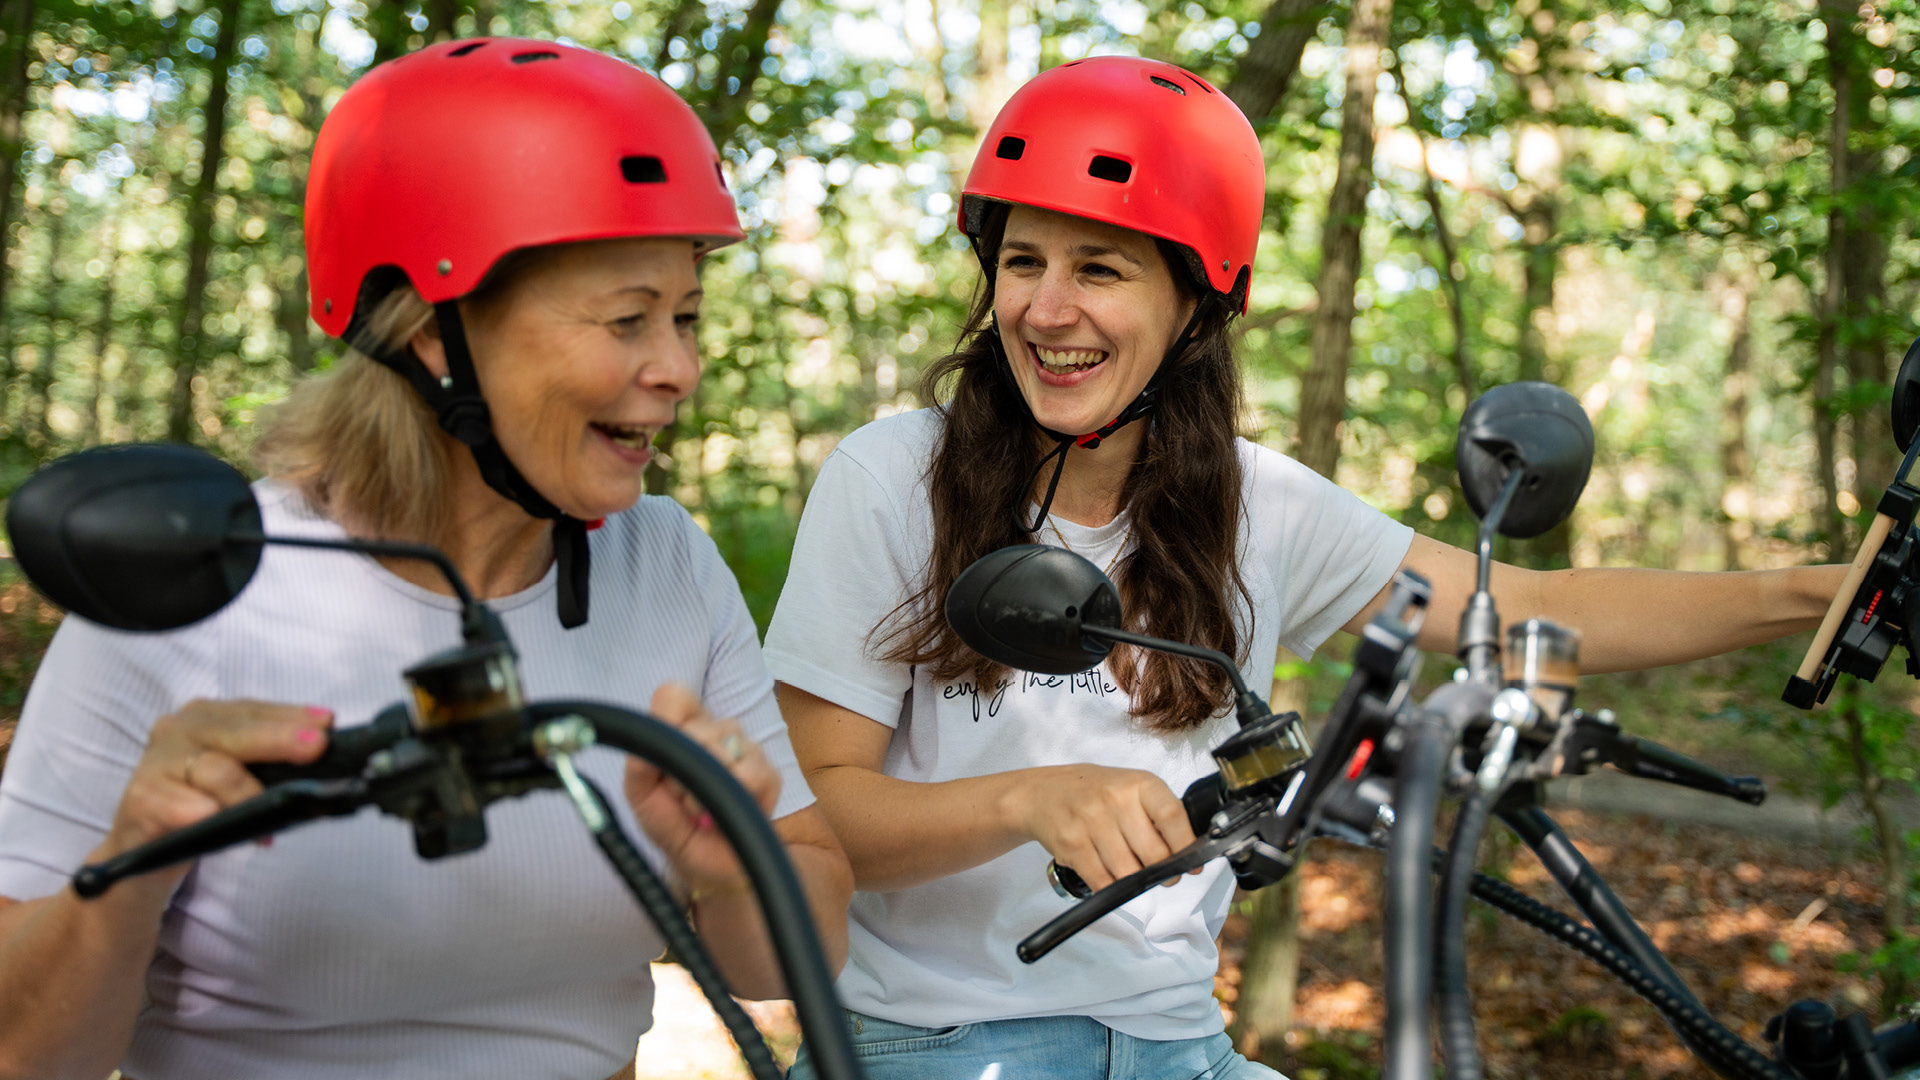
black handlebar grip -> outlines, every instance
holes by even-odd
[[[336,779],[360,776],[372,754],[393,745],[412,733],[411,717],[404,705],[396,704],[384,709],[368,724],[329,731],[327,746],[321,757],[306,765],[277,762],[250,763],[247,768],[263,785],[270,786],[296,779]]]

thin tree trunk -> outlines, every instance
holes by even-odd
[[[1011,94],[1008,69],[1011,0],[979,0],[979,30],[977,40],[973,99],[968,103],[968,119],[978,133],[983,135],[1000,108]]]
[[[1845,695],[1838,711],[1864,810],[1870,822],[1883,867],[1883,905],[1880,927],[1889,946],[1912,934],[1907,922],[1910,881],[1905,830],[1886,799],[1885,776],[1870,747],[1860,698],[1865,688],[1854,687]],[[1907,1001],[1909,985],[1896,964],[1882,970],[1881,1004],[1889,1012]]]
[[[1829,1],[1822,4],[1835,105],[1830,128],[1830,190],[1835,198],[1829,213],[1825,280],[1820,300],[1814,387],[1814,421],[1823,505],[1815,521],[1828,540],[1829,558],[1838,558],[1847,546],[1845,519],[1839,506],[1838,467],[1838,417],[1835,412],[1837,370],[1841,356],[1840,321],[1844,312],[1848,229],[1840,199],[1849,182],[1848,174],[1853,72],[1846,46],[1852,16],[1846,6]]]
[[[1392,9],[1392,0],[1356,0],[1348,26],[1346,87],[1337,174],[1329,200],[1321,247],[1322,257],[1312,329],[1311,364],[1302,382],[1299,461],[1332,478],[1338,462],[1340,430],[1346,407],[1345,385],[1349,366],[1366,197],[1371,184],[1375,97]]]
[[[1333,9],[1328,0],[1273,0],[1260,21],[1260,33],[1252,40],[1224,90],[1256,126],[1278,110],[1297,72],[1306,44],[1316,36],[1320,20]]]
[[[22,121],[27,107],[27,73],[31,32],[37,5],[35,0],[9,0],[0,19],[0,33],[4,33],[4,84],[0,88],[0,424],[6,416],[9,390],[19,375],[13,346],[12,321],[8,318],[10,275],[9,253],[13,236],[12,223],[17,196],[19,166],[24,148]]]
[[[1723,528],[1723,568],[1729,571],[1743,568],[1742,548],[1743,532],[1751,534],[1751,456],[1745,439],[1752,389],[1751,358],[1750,284],[1743,279],[1733,282],[1722,308],[1733,326],[1726,362],[1722,393],[1723,402],[1721,451],[1724,485],[1722,508],[1727,520]]]
[[[672,60],[670,49],[672,41],[686,34],[697,12],[704,10],[704,4],[699,0],[676,0],[660,33],[660,40],[656,51],[652,70],[657,73],[666,67]]]
[[[429,43],[450,40],[456,36],[456,24],[461,8],[459,0],[427,0],[423,5],[423,12],[428,21],[427,39]]]
[[[716,143],[726,145],[733,131],[744,119],[744,111],[767,54],[768,41],[782,0],[754,0],[740,28],[722,38],[717,52],[721,62],[707,111],[707,125]]]
[[[1453,336],[1451,360],[1456,380],[1469,400],[1477,396],[1478,391],[1467,350],[1467,322],[1464,292],[1465,266],[1458,253],[1457,245],[1447,224],[1438,186],[1427,158],[1427,145],[1424,133],[1417,133],[1420,140],[1423,172],[1422,193],[1431,214],[1435,239],[1441,256],[1434,266],[1445,287]],[[1413,115],[1413,102],[1407,101],[1409,115]]]
[[[186,213],[189,244],[184,290],[176,336],[177,347],[167,429],[168,439],[178,442],[191,441],[193,433],[193,381],[203,362],[203,325],[213,241],[213,212],[218,190],[218,176],[224,161],[223,143],[227,120],[229,69],[237,40],[240,0],[221,0],[219,11],[220,24],[212,58],[208,64],[209,90],[204,111],[205,125],[199,175]]]
[[[92,346],[93,366],[84,433],[85,444],[92,445],[102,441],[103,422],[100,413],[105,390],[107,357],[112,332],[117,268],[121,253],[119,238],[121,209],[125,204],[124,199],[116,199],[115,208],[104,228],[103,248],[105,257],[99,306]]]
[[[1371,183],[1375,97],[1391,20],[1392,0],[1355,0],[1348,25],[1346,85],[1338,166],[1323,233],[1317,305],[1313,315],[1311,365],[1302,382],[1298,460],[1331,479],[1336,472],[1340,448],[1339,434],[1346,407],[1345,385],[1349,364],[1366,195]],[[1235,1016],[1235,1041],[1250,1052],[1270,1059],[1284,1051],[1284,1037],[1290,1025],[1298,968],[1298,885],[1293,878],[1255,893],[1240,996]],[[1275,705],[1303,697],[1304,685],[1275,687]]]
[[[65,201],[57,197],[49,199],[46,206],[48,247],[45,291],[44,340],[31,380],[32,398],[30,405],[34,433],[42,453],[50,452],[54,439],[50,421],[51,395],[60,343],[59,324],[59,298],[63,285],[60,274],[61,257],[65,246],[65,207],[58,205]],[[49,178],[58,178],[64,160],[56,157],[49,165]]]

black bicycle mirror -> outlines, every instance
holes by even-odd
[[[1904,453],[1908,450],[1920,425],[1920,339],[1917,339],[1906,351],[1892,386],[1891,411],[1892,433],[1898,447]]]
[[[1524,469],[1523,479],[1495,531],[1510,538],[1525,539],[1545,533],[1570,515],[1590,475],[1594,450],[1593,428],[1579,402],[1563,389],[1545,382],[1518,382],[1488,390],[1468,407],[1461,423],[1456,445],[1458,474],[1465,497],[1476,516],[1484,518],[1515,468]]]
[[[991,552],[966,568],[952,584],[944,602],[945,617],[964,643],[991,660],[1017,669],[1047,674],[1075,674],[1098,665],[1110,651],[1111,644],[1082,635],[1082,625],[1120,628],[1122,616],[1118,591],[1098,566],[1070,550],[1042,545],[1018,545]]]
[[[171,443],[105,446],[64,457],[39,470],[16,491],[7,507],[6,524],[17,564],[33,585],[56,603],[87,619],[116,629],[152,631],[182,627],[214,613],[238,595],[254,574],[260,559],[261,543],[227,540],[233,532],[259,537],[261,512],[245,477],[233,467],[202,451]]]

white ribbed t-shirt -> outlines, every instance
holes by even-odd
[[[280,834],[269,848],[248,843],[201,859],[174,895],[146,981],[147,1000],[122,1068],[141,1080],[343,1080],[376,1076],[597,1080],[622,1068],[651,1019],[650,965],[663,941],[595,847],[562,793],[543,790],[487,808],[488,843],[479,851],[429,862],[415,856],[409,825],[373,811],[303,825]],[[399,671],[459,641],[455,601],[411,585],[361,555],[268,546],[255,579],[231,606],[191,627],[161,634],[123,634],[71,617],[62,625],[36,677],[0,789],[0,895],[24,900],[55,893],[104,835],[154,719],[194,698],[247,699],[331,707],[339,726],[359,725],[405,694]],[[566,632],[555,617],[555,573],[520,594],[493,601],[517,649],[531,699],[588,698],[644,709],[660,683],[676,680],[696,690],[717,716],[738,717],[784,778],[776,817],[813,802],[792,753],[738,586],[710,541],[675,502],[650,496],[592,533],[591,621]],[[256,485],[269,534],[339,537],[342,532],[282,485]],[[652,864],[662,864],[621,798],[623,755],[597,746],[579,758]]]
[[[933,783],[1038,766],[1091,763],[1153,771],[1177,793],[1215,768],[1208,750],[1236,728],[1229,711],[1182,735],[1155,735],[1138,724],[1106,664],[1074,677],[1009,672],[996,686],[934,682],[923,669],[876,660],[869,634],[916,589],[930,554],[933,527],[924,476],[940,431],[937,413],[922,411],[876,421],[843,440],[820,471],[804,513],[788,578],[768,633],[765,653],[774,677],[894,729],[883,767],[888,776]],[[856,891],[851,908],[850,957],[837,985],[847,1008],[900,1023],[932,1027],[1028,1016],[1085,1015],[1134,1037],[1163,1040],[1209,1036],[1225,1026],[1212,992],[1217,938],[1233,893],[1233,878],[1219,861],[1169,887],[1150,889],[1030,966],[1017,959],[1014,945],[1068,908],[1045,882],[1046,851],[1030,842],[984,864],[917,887],[882,893]],[[1244,474],[1239,566],[1253,604],[1241,612],[1247,685],[1265,691],[1279,644],[1305,657],[1385,587],[1410,547],[1411,531],[1284,455],[1241,441],[1237,447]],[[1126,516],[1093,529],[1057,517],[1034,540],[1068,547],[1107,567],[1130,542]]]

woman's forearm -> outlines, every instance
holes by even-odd
[[[1734,572],[1691,572],[1633,569],[1578,569],[1532,573],[1499,567],[1492,584],[1503,620],[1509,625],[1538,615],[1582,631],[1581,669],[1591,673],[1643,669],[1718,655],[1816,628],[1848,569],[1843,565]]]
[[[743,881],[733,886],[693,894],[691,914],[697,931],[734,995],[755,1000],[790,997],[756,894]],[[845,855],[818,814],[810,809],[774,822],[808,901],[813,922],[832,974],[836,975],[845,962],[848,946],[847,909],[854,881]]]
[[[846,851],[859,890],[885,892],[913,887],[987,862],[1034,838],[1018,824],[1009,804],[1022,786],[1044,781],[1044,769],[1032,768],[937,783],[905,781],[859,765],[815,768],[808,777],[821,806]]]
[[[9,904],[0,910],[0,1000],[8,1003],[0,1011],[0,1078],[99,1080],[119,1066],[144,997],[145,975],[156,947],[162,915],[176,875],[123,881],[102,897],[83,901],[69,888],[47,898]]]

